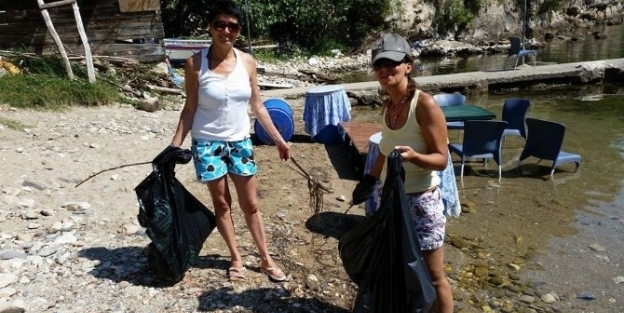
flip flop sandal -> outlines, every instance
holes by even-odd
[[[247,270],[244,266],[240,268],[230,267],[228,270],[228,276],[230,280],[245,280],[246,278],[246,274]]]
[[[281,269],[277,268],[270,267],[268,268],[264,268],[260,267],[260,271],[268,276],[271,281],[276,282],[283,282],[287,280],[287,276],[285,274]]]

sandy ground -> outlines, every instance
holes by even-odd
[[[149,240],[141,231],[136,220],[138,205],[133,189],[151,170],[149,165],[134,166],[102,173],[75,189],[76,183],[101,170],[125,164],[150,161],[169,144],[178,119],[180,104],[152,113],[138,111],[130,107],[75,108],[62,112],[36,112],[3,107],[0,112],[4,126],[0,131],[1,188],[0,227],[0,250],[19,250],[25,243],[41,241],[52,233],[56,222],[74,221],[78,226],[72,232],[79,242],[68,249],[70,263],[82,264],[89,255],[88,250],[102,248],[111,253],[135,249],[130,255],[137,256]],[[296,134],[292,140],[292,155],[305,169],[334,192],[324,195],[323,211],[317,215],[310,206],[307,183],[295,170],[292,163],[279,161],[275,147],[256,145],[256,159],[259,165],[259,197],[269,239],[269,246],[276,259],[292,277],[291,281],[280,286],[288,295],[265,294],[275,288],[257,269],[259,259],[238,205],[234,205],[233,217],[240,248],[250,272],[244,286],[226,283],[225,270],[228,265],[228,252],[216,230],[203,245],[201,264],[191,269],[184,281],[173,287],[163,289],[122,279],[108,279],[110,288],[126,288],[123,297],[128,304],[121,309],[111,304],[102,304],[108,311],[129,312],[169,311],[248,312],[295,312],[347,312],[352,304],[355,286],[347,277],[337,252],[338,238],[350,227],[363,220],[363,208],[355,208],[345,215],[348,205],[338,197],[349,198],[357,179],[346,147],[313,143],[303,131],[302,114],[302,99],[288,100],[294,110]],[[528,239],[540,232],[527,218],[525,229],[511,233],[504,230],[510,225],[498,222],[519,213],[515,210],[497,211],[502,205],[496,201],[496,188],[462,192],[464,212],[460,218],[448,220],[447,269],[453,286],[458,312],[498,311],[503,312],[614,312],[608,303],[584,302],[576,299],[576,289],[563,287],[555,291],[521,279],[519,269],[531,266],[536,242]],[[29,311],[84,312],[77,301],[81,287],[106,279],[87,270],[79,276],[68,273],[65,277],[41,281],[18,279],[38,269],[27,264],[21,267],[20,275],[7,286],[0,286],[0,303],[8,301],[25,301]],[[192,193],[210,207],[210,199],[206,188],[195,181],[193,165],[187,164],[176,167],[176,175]],[[40,295],[27,291],[32,284],[44,289],[67,287],[73,290],[60,300],[51,300],[58,292]],[[86,214],[79,218],[67,206],[67,202],[88,203]],[[375,120],[377,113],[363,109],[353,113],[361,119]],[[95,302],[111,303],[121,296],[113,294],[95,297]],[[0,269],[0,275],[14,272],[7,257]],[[231,300],[231,291],[223,292],[222,287],[248,297],[238,302]],[[133,285],[144,286],[137,295],[127,289]],[[161,297],[161,303],[140,299],[147,295],[154,299]],[[145,259],[129,260],[119,257],[127,264],[139,263]],[[556,204],[554,209],[569,209],[566,204]],[[475,183],[475,177],[467,178],[467,184]],[[12,288],[2,294],[3,288]],[[189,147],[188,137],[184,146]]]

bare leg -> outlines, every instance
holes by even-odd
[[[443,267],[443,247],[434,250],[422,251],[425,262],[427,265],[429,273],[436,291],[437,299],[436,313],[452,313],[454,305],[452,291],[450,284],[447,279]]]
[[[237,192],[239,203],[244,214],[246,222],[252,237],[256,244],[261,258],[261,268],[277,268],[269,253],[266,241],[266,235],[261,214],[258,209],[257,202],[257,178],[254,176],[241,176],[230,174],[230,177],[234,183]],[[277,273],[271,273],[278,276],[283,276],[283,274]]]
[[[234,228],[231,215],[231,208],[232,200],[227,181],[227,176],[225,176],[216,180],[208,182],[208,188],[213,202],[216,218],[217,227],[229,250],[231,258],[231,266],[235,268],[241,268],[243,265],[241,256],[237,248],[237,245]]]

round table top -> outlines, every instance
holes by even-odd
[[[314,87],[306,91],[306,95],[311,95],[324,94],[331,93],[339,91],[344,90],[344,86],[340,85],[324,85],[320,86]]]
[[[371,143],[379,145],[380,141],[382,137],[382,135],[381,131],[370,136],[369,141]]]

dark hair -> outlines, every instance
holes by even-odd
[[[241,11],[236,4],[229,0],[218,0],[213,4],[209,10],[207,18],[210,24],[214,21],[218,15],[222,14],[234,16],[240,24],[242,17]]]

